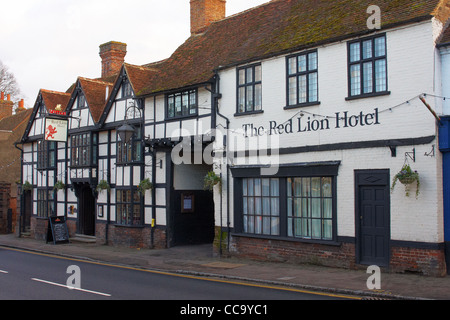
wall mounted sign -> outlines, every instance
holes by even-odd
[[[291,119],[281,124],[276,121],[270,121],[268,126],[257,126],[253,124],[245,124],[242,126],[244,137],[256,137],[266,135],[280,135],[307,132],[311,132],[334,129],[350,128],[370,126],[380,125],[379,114],[378,107],[372,112],[366,113],[362,112],[355,114],[350,114],[348,111],[335,113],[335,117],[325,117],[321,116],[317,118],[312,116],[300,116],[296,119]]]
[[[68,121],[69,120],[65,119],[48,118],[48,116],[45,120],[45,133],[44,138],[47,142],[48,141],[67,142]]]
[[[182,193],[181,196],[181,212],[184,213],[190,213],[194,212],[194,195],[191,193]]]

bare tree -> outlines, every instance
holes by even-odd
[[[0,60],[0,92],[5,92],[6,94],[10,94],[13,100],[18,100],[20,93],[20,89],[16,79],[13,73],[10,72],[7,66],[5,66]]]

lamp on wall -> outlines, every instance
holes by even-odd
[[[127,123],[126,123],[117,129],[117,132],[122,142],[128,143],[134,135],[135,129],[134,127]]]
[[[126,110],[125,115],[125,123],[117,129],[117,132],[122,142],[128,143],[132,138],[135,132],[135,127],[134,127],[128,123],[128,113],[131,108],[136,109],[137,109],[133,102],[133,104],[129,106]],[[138,110],[140,114],[140,110],[138,109]]]

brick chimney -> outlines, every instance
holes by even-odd
[[[110,41],[110,42],[100,45],[100,56],[102,60],[102,78],[108,77],[118,73],[123,64],[126,53],[127,46],[125,43]]]
[[[5,93],[3,92],[1,92],[0,99],[0,119],[2,119],[4,118],[12,115],[13,107],[14,103],[11,100],[11,95],[9,94],[7,94],[7,98],[5,101]]]
[[[226,14],[226,0],[190,0],[191,20],[191,34],[198,34],[204,31],[204,29],[208,26],[213,22],[218,21],[225,18]]]

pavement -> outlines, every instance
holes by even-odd
[[[166,249],[134,249],[71,241],[71,243],[56,245],[42,241],[29,238],[19,238],[14,234],[0,235],[0,247],[15,249],[28,250],[39,253],[56,255],[62,257],[163,272],[205,277],[230,281],[240,281],[275,286],[279,286],[308,291],[317,291],[321,293],[337,295],[347,295],[363,300],[450,300],[450,277],[431,277],[415,274],[381,273],[381,290],[368,290],[367,281],[371,275],[364,270],[352,270],[311,265],[274,262],[264,262],[234,257],[227,258],[214,256],[212,245],[183,246]]]

